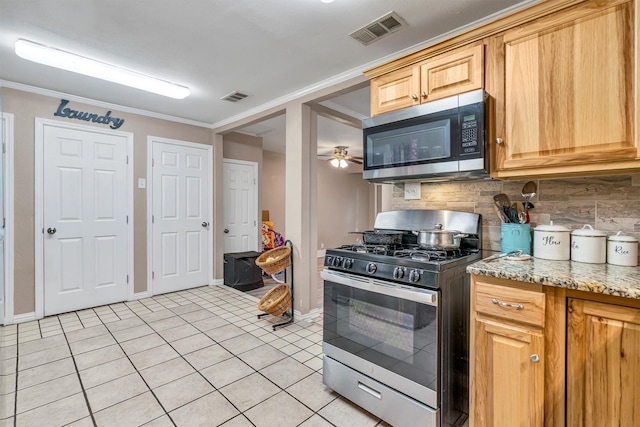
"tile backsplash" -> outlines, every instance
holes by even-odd
[[[582,228],[583,224],[589,224],[612,235],[619,231],[640,239],[640,174],[626,175],[533,180],[538,186],[537,194],[531,201],[535,207],[530,212],[532,228],[540,224],[551,224],[562,225],[572,229]],[[493,208],[493,196],[503,192],[513,201],[525,201],[521,194],[523,185],[529,180],[513,181],[484,180],[469,182],[421,183],[421,198],[417,200],[404,200],[404,183],[395,184],[393,190],[392,209],[445,209],[478,213],[482,215],[483,229],[483,245],[485,249],[500,250],[500,221]]]

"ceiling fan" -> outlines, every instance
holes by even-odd
[[[333,153],[327,161],[329,161],[331,165],[337,168],[345,168],[348,166],[349,162],[357,164],[362,164],[362,157],[352,156],[348,155],[348,146],[336,146]]]

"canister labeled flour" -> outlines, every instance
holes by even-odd
[[[638,258],[638,240],[631,236],[622,235],[621,230],[615,235],[609,236],[607,243],[607,262],[610,264],[625,266],[636,266]]]
[[[570,230],[566,227],[554,225],[541,225],[534,228],[533,247],[534,257],[539,258],[553,260],[570,260]]]
[[[571,260],[580,262],[591,263],[605,263],[607,251],[607,236],[606,232],[594,229],[588,224],[581,229],[571,231]]]

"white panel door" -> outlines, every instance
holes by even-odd
[[[128,291],[127,262],[127,140],[124,136],[46,125],[44,129],[43,150],[44,165],[43,176],[44,274],[44,314],[49,315],[126,300]]]
[[[259,251],[258,244],[258,235],[259,231],[258,224],[257,195],[256,173],[257,167],[256,163],[228,160],[224,160],[223,167],[224,209],[224,252],[229,253],[251,251]]]
[[[6,168],[5,167],[6,158],[5,149],[8,137],[7,125],[5,123],[5,119],[0,112],[0,199],[0,324],[4,324],[5,310],[5,267],[5,230],[6,226],[5,215],[5,208],[4,204],[5,196],[5,185],[6,181],[5,172]]]
[[[209,284],[210,223],[209,200],[210,195],[209,180],[210,173],[209,148],[194,148],[195,144],[187,145],[153,141],[152,146],[153,169],[152,182],[153,248],[152,284],[153,294],[170,292]]]

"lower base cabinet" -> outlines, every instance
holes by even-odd
[[[567,426],[640,426],[640,309],[570,298],[568,302],[567,345],[567,378],[566,387],[567,409]]]
[[[524,283],[491,277],[472,275],[471,306],[470,389],[470,427],[503,426],[640,427],[640,300]]]
[[[540,426],[543,420],[544,378],[544,363],[540,357],[544,352],[544,338],[542,334],[511,326],[490,321],[475,320],[476,342],[475,373],[476,387],[476,395],[474,420],[476,426]]]

